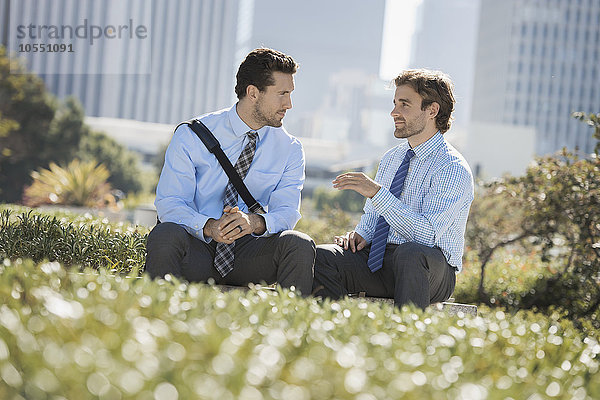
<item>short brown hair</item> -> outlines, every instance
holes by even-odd
[[[236,75],[237,82],[235,87],[235,91],[238,99],[242,99],[246,94],[246,90],[249,85],[256,86],[261,92],[267,87],[275,84],[272,74],[275,71],[291,74],[296,73],[298,65],[291,56],[275,50],[267,48],[258,48],[249,53],[241,64]]]
[[[453,93],[454,86],[449,76],[442,72],[424,69],[410,69],[404,71],[395,78],[394,82],[396,87],[403,85],[408,85],[422,97],[422,102],[421,109],[424,110],[431,104],[435,102],[439,104],[439,111],[436,117],[436,126],[442,134],[449,130],[452,118],[451,115],[454,110],[455,99]]]

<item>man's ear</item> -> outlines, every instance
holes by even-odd
[[[259,90],[256,86],[252,85],[248,85],[246,89],[246,95],[249,99],[254,100],[256,100],[258,97],[260,91]]]
[[[428,113],[429,111],[429,117],[432,117],[430,118],[435,119],[437,117],[440,108],[439,103],[435,102],[434,102],[430,104],[428,108],[429,108]]]

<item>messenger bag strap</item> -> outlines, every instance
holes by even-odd
[[[218,141],[209,129],[198,119],[195,119],[181,123],[183,124],[187,124],[200,139],[209,151],[214,154],[217,159],[237,191],[252,213],[264,214],[265,212],[261,205],[257,202],[251,194],[243,181],[223,151]]]

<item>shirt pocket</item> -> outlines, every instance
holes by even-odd
[[[281,174],[277,172],[254,170],[250,169],[244,181],[253,197],[264,206],[268,205],[272,193],[275,189],[281,178]]]

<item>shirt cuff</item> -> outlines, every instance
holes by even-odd
[[[189,233],[195,237],[205,242],[205,243],[209,243],[213,240],[210,237],[206,238],[203,233],[204,225],[205,227],[207,220],[208,222],[209,217],[203,215],[199,215],[194,221],[192,227],[186,227]]]
[[[382,186],[380,189],[371,199],[373,207],[377,214],[383,216],[393,205],[398,199],[387,189]]]
[[[260,235],[259,235],[252,233],[250,234],[254,237],[268,237],[273,235],[274,234],[269,232],[271,232],[270,226],[271,227],[273,222],[272,220],[272,216],[267,213],[263,214],[258,215],[262,216],[265,222],[265,226],[266,228],[264,233]]]

